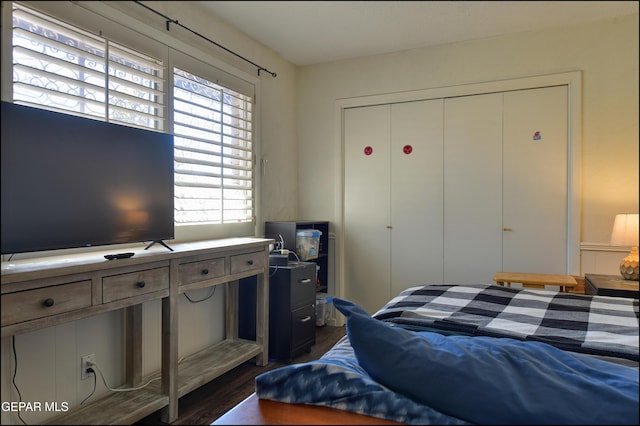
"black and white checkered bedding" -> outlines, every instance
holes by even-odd
[[[511,288],[495,285],[475,284],[471,285],[428,285],[409,288],[390,301],[372,316],[379,319],[415,329],[434,329],[455,333],[511,338],[544,342],[565,350],[639,361],[639,299],[581,295],[551,291]]]

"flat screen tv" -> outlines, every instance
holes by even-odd
[[[139,242],[155,242],[174,238],[174,166],[173,135],[135,128],[6,102],[1,102],[1,254],[30,252]]]

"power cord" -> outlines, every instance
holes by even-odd
[[[93,385],[93,389],[91,393],[85,398],[81,401],[80,405],[81,405],[85,402],[91,397],[93,396],[96,390],[97,386],[97,377],[94,369],[90,367],[85,370],[89,373],[92,373],[94,381]]]
[[[272,253],[277,253],[283,255],[287,255],[287,256],[291,254],[295,256],[298,262],[302,262],[301,261],[297,253],[294,251],[286,249],[276,249],[272,251],[274,252]]]
[[[188,301],[192,303],[199,303],[207,300],[211,298],[215,293],[217,286],[212,286],[209,291],[209,294],[203,298],[198,300],[191,299],[189,295],[185,291],[183,294]]]
[[[17,392],[18,396],[18,402],[20,403],[22,402],[22,398],[21,393],[16,383],[17,367],[17,355],[15,341],[15,335],[13,335],[12,338],[12,348],[14,359],[14,372],[12,378],[12,383]],[[27,423],[22,419],[20,410],[17,414],[17,415],[22,424],[27,425]]]
[[[144,388],[150,384],[154,381],[162,379],[161,377],[157,377],[150,380],[146,383],[142,385],[136,387],[130,388],[113,388],[108,385],[106,381],[103,373],[95,362],[89,362],[88,365],[87,372],[94,374],[94,389],[89,396],[82,401],[83,403],[92,396],[95,392],[96,384],[95,376],[96,370],[100,375],[103,383],[105,387],[109,390],[113,392],[125,392],[139,390]]]

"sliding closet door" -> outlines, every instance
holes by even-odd
[[[449,98],[445,100],[444,131],[444,282],[448,284],[491,283],[493,275],[502,268],[502,93]]]
[[[567,233],[568,131],[567,86],[545,88],[508,92],[504,94],[504,142],[503,228],[503,270],[558,274],[567,274]]]
[[[401,290],[417,285],[443,283],[442,183],[442,133],[443,99],[347,109],[345,115],[344,265],[346,297],[360,304],[372,315]]]
[[[344,113],[345,162],[344,193],[344,281],[345,297],[363,306],[371,314],[389,299],[391,274],[390,265],[390,183],[390,105],[346,109]]]
[[[403,290],[412,286],[425,284],[441,284],[443,279],[443,226],[443,99],[426,101],[392,104],[391,109],[391,226],[391,285],[389,299]]]

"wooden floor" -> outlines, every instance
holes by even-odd
[[[177,425],[208,425],[234,406],[254,392],[254,380],[256,376],[264,372],[286,365],[285,363],[273,361],[264,367],[256,366],[254,361],[245,363],[186,395],[179,400],[178,418],[170,424]],[[310,353],[305,353],[293,359],[292,363],[299,363],[317,359],[333,346],[345,333],[345,327],[324,326],[316,328],[316,344],[311,347]],[[154,425],[161,424],[159,411],[135,423],[139,425]]]

